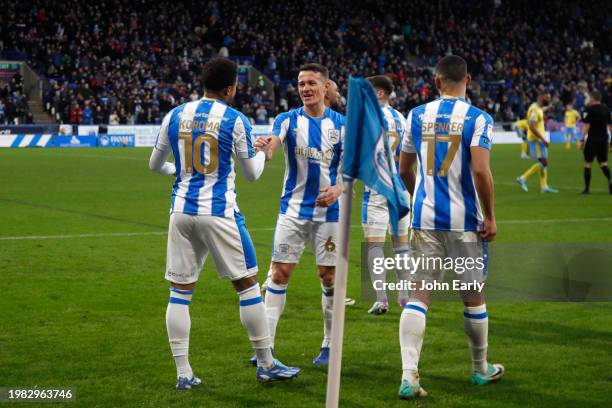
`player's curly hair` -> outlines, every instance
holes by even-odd
[[[232,61],[226,58],[220,57],[216,57],[211,59],[204,65],[202,75],[202,80],[205,90],[219,91],[230,86],[235,85],[237,76],[237,65]]]

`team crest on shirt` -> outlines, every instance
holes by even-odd
[[[340,130],[334,129],[330,129],[332,130],[328,130],[328,138],[331,143],[334,144],[338,143],[340,138]]]

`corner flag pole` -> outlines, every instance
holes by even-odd
[[[331,342],[330,353],[330,360],[328,370],[327,392],[326,397],[326,408],[337,408],[339,404],[342,351],[345,310],[345,304],[348,269],[348,248],[349,248],[353,185],[354,179],[347,176],[343,176],[343,188],[340,205],[339,236],[334,288]]]

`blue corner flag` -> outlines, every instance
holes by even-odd
[[[343,170],[344,176],[360,179],[367,186],[386,197],[388,204],[390,219],[395,236],[398,230],[398,220],[409,213],[409,201],[407,191],[397,172],[390,146],[386,137],[386,123],[376,95],[370,83],[366,79],[350,77],[349,82]]]

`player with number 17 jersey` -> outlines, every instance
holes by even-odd
[[[476,146],[491,150],[493,122],[491,116],[460,98],[443,98],[437,100],[413,109],[407,117],[409,137],[404,139],[403,152],[416,152],[420,164],[417,172],[412,209],[413,215],[411,228],[415,230],[455,231],[461,232],[482,230],[483,216],[475,187],[471,167],[471,155],[470,148]]]
[[[418,368],[428,312],[434,289],[425,283],[442,282],[447,268],[452,271],[454,284],[460,284],[459,292],[464,304],[464,330],[467,336],[472,360],[472,383],[481,385],[490,384],[502,378],[505,368],[500,364],[492,364],[487,361],[488,317],[483,288],[488,272],[488,242],[493,241],[497,233],[494,210],[493,178],[490,169],[490,152],[492,145],[493,121],[490,115],[469,104],[466,99],[467,88],[471,81],[465,60],[459,56],[449,55],[439,60],[436,66],[435,83],[441,98],[410,110],[407,120],[407,136],[404,140],[400,160],[400,173],[409,191],[413,191],[411,248],[426,261],[411,270],[410,278],[414,285],[410,292],[409,299],[400,319],[400,345],[403,371],[399,394],[402,399],[428,395],[421,386]],[[450,268],[441,265],[448,260],[452,261]],[[416,178],[412,171],[417,162]]]

